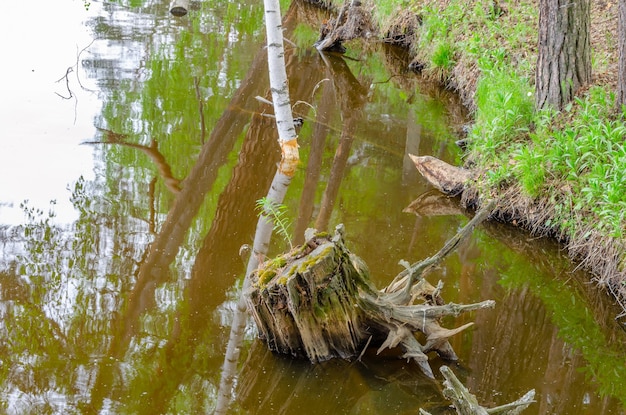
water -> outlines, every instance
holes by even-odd
[[[2,33],[4,41],[0,138],[0,314],[0,402],[3,413],[207,413],[214,409],[231,319],[245,267],[238,248],[253,241],[257,218],[254,203],[266,193],[280,157],[270,108],[254,96],[269,98],[261,10],[257,2],[194,2],[187,18],[173,18],[166,3],[143,1],[108,3],[61,0],[30,3],[28,9],[7,3]],[[294,112],[306,119],[299,138],[303,162],[285,197],[295,242],[309,225],[331,229],[338,223],[346,224],[348,247],[367,262],[378,287],[386,286],[401,269],[398,260],[416,261],[436,252],[468,219],[452,200],[439,201],[418,215],[403,210],[430,189],[407,160],[406,153],[431,154],[454,163],[460,155],[452,143],[467,118],[454,96],[405,71],[406,56],[391,47],[351,44],[346,57],[322,57],[311,48],[322,15],[302,6],[284,7],[286,36],[298,46],[286,48]],[[429,276],[430,282],[444,281],[444,299],[460,303],[495,299],[497,307],[446,320],[444,326],[455,327],[474,320],[475,326],[450,340],[460,359],[456,364],[432,358],[434,368],[448,363],[484,405],[496,406],[516,399],[530,389],[537,389],[537,401],[524,414],[620,414],[626,404],[625,334],[612,318],[619,312],[553,244],[496,224],[486,224]],[[370,349],[359,362],[331,361],[316,365],[269,353],[248,326],[233,395],[232,413],[417,413],[420,407],[435,413],[451,413],[441,393],[441,382],[428,380],[415,365],[389,353],[378,356]],[[277,254],[289,245],[275,234],[270,250]]]

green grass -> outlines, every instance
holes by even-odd
[[[425,64],[425,72],[443,80],[450,79],[456,64],[477,68],[471,75],[478,78],[474,98],[474,124],[469,136],[471,145],[466,156],[477,168],[485,173],[483,186],[495,192],[503,186],[516,185],[530,198],[550,200],[554,218],[547,225],[555,225],[571,237],[581,236],[580,231],[591,227],[608,237],[623,238],[625,230],[626,194],[626,162],[624,114],[615,114],[612,92],[595,87],[559,113],[546,111],[536,112],[534,108],[534,65],[536,61],[537,12],[529,5],[507,2],[500,2],[506,9],[504,13],[495,13],[492,1],[473,1],[450,0],[442,10],[433,2],[414,0],[409,5],[421,18],[414,51],[418,60]]]
[[[448,73],[454,64],[454,56],[455,52],[453,47],[449,42],[444,41],[437,44],[433,51],[432,60],[431,60],[433,68],[441,72],[441,75]]]
[[[626,209],[626,150],[624,143],[626,128],[623,117],[616,117],[614,113],[614,94],[598,87],[591,89],[586,97],[578,99],[564,111],[575,111],[575,115],[565,127],[557,129],[545,128],[535,134],[533,141],[534,145],[522,149],[512,155],[519,162],[516,166],[515,177],[523,184],[532,183],[524,188],[532,196],[542,193],[557,192],[556,186],[566,189],[560,202],[559,218],[570,227],[570,233],[576,234],[576,222],[596,229],[611,237],[620,238],[624,237],[624,213]],[[533,183],[532,176],[542,170],[544,178]],[[575,222],[567,221],[567,217],[578,217]]]

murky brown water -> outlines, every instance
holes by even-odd
[[[244,271],[238,248],[253,241],[257,218],[254,203],[267,193],[279,156],[270,108],[254,98],[268,95],[261,6],[255,2],[194,2],[189,17],[171,18],[166,3],[147,1],[108,3],[60,0],[53,6],[40,0],[29,14],[32,24],[14,20],[2,28],[3,39],[35,39],[26,44],[11,42],[1,49],[7,71],[0,83],[5,98],[1,104],[0,259],[0,411],[8,413],[211,413],[215,406],[230,324]],[[419,213],[402,211],[429,190],[404,154],[431,154],[452,162],[459,156],[452,142],[465,119],[455,97],[407,72],[404,54],[393,48],[350,45],[347,57],[321,56],[310,47],[316,32],[306,22],[320,17],[302,6],[285,7],[286,36],[298,46],[288,48],[287,59],[294,112],[306,119],[299,137],[303,162],[285,197],[294,241],[300,241],[306,226],[332,227],[345,223],[349,248],[367,261],[377,285],[382,288],[401,270],[398,260],[416,261],[436,252],[468,219],[452,200],[421,206]],[[433,367],[448,363],[484,405],[495,406],[514,400],[534,387],[537,401],[524,414],[621,414],[626,404],[626,334],[612,318],[619,312],[553,244],[496,224],[485,224],[429,277],[432,283],[444,281],[444,299],[464,304],[494,298],[498,306],[445,321],[447,328],[474,321],[475,326],[450,340],[460,359],[456,364],[433,358]],[[339,413],[416,414],[421,407],[435,414],[452,413],[441,393],[441,380],[431,381],[412,363],[370,351],[358,362],[332,361],[316,365],[269,353],[250,325],[246,333],[230,413],[333,414]],[[289,245],[275,234],[270,251],[278,253]],[[30,37],[34,27],[49,36]]]

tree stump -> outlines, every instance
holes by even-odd
[[[445,304],[439,295],[439,291],[420,276],[411,275],[412,267],[407,267],[412,278],[395,283],[383,291],[378,291],[370,280],[366,264],[346,248],[343,235],[343,226],[339,225],[333,236],[312,231],[307,232],[306,243],[274,259],[265,262],[251,274],[251,285],[246,295],[249,308],[258,328],[260,338],[264,339],[271,350],[281,353],[306,358],[315,363],[338,357],[347,359],[359,356],[370,343],[379,346],[378,352],[398,347],[404,351],[402,357],[414,360],[428,377],[434,378],[427,354],[433,350],[448,361],[458,359],[447,339],[472,325],[467,324],[455,329],[446,329],[439,325],[441,317],[494,306],[491,300],[469,305]]]

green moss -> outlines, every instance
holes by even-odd
[[[265,268],[271,268],[275,269],[284,267],[287,263],[287,259],[285,255],[280,255],[280,256],[273,258],[275,259],[269,260],[266,264]]]
[[[259,275],[258,284],[259,286],[263,287],[267,285],[276,275],[276,272],[272,269],[266,269]]]
[[[316,303],[314,307],[313,313],[317,319],[323,319],[326,315],[326,313],[324,309],[318,304],[320,303]]]

